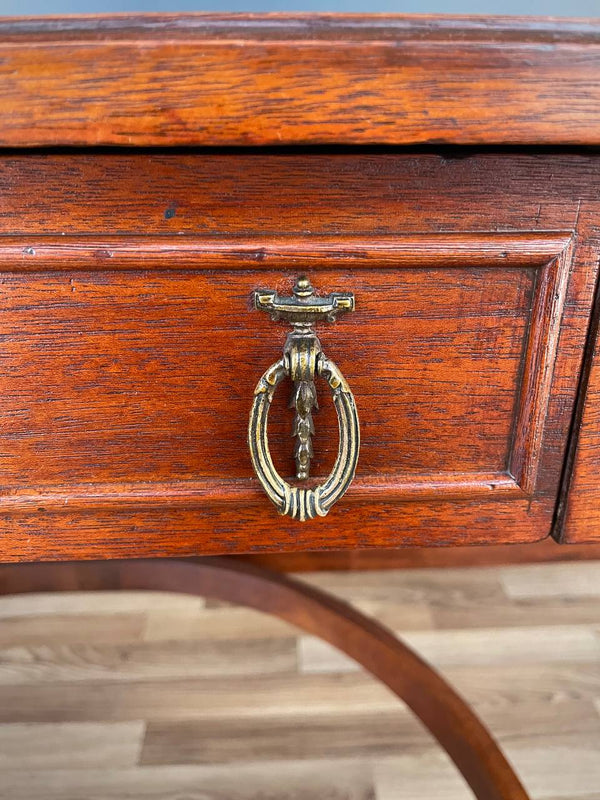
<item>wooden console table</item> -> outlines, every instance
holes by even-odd
[[[226,597],[278,614],[342,647],[402,696],[442,742],[481,800],[518,800],[527,794],[482,725],[440,677],[378,625],[293,581],[238,563],[197,559],[208,555],[539,541],[600,541],[600,365],[596,290],[600,246],[600,23],[580,20],[301,16],[135,16],[0,21],[0,302],[1,306],[0,547],[2,591],[151,587]],[[295,414],[286,409],[291,379]]]

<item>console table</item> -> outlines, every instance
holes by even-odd
[[[560,542],[600,541],[600,363],[596,293],[600,241],[600,23],[582,20],[337,16],[141,16],[21,19],[0,21],[0,338],[0,592],[145,587],[210,594],[276,613],[344,649],[404,698],[444,746],[481,800],[524,800],[528,796],[486,730],[444,681],[382,627],[331,598],[249,564],[203,558],[215,555],[423,545],[526,543],[553,536]]]

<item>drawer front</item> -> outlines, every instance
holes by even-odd
[[[577,407],[574,420],[573,431],[562,490],[555,535],[561,543],[573,543],[600,542],[600,344],[598,328],[598,315],[600,308],[597,301],[592,317],[589,340],[583,368]]]
[[[592,232],[595,159],[582,157],[478,156],[453,161],[436,155],[352,154],[256,154],[216,155],[108,154],[4,158],[0,163],[3,190],[0,249],[2,339],[0,457],[0,555],[3,560],[204,553],[534,540],[550,533],[577,382],[597,258]],[[281,356],[287,328],[252,310],[250,299],[254,289],[268,286],[286,294],[305,271],[319,294],[352,290],[357,310],[318,332],[325,352],[341,367],[353,390],[361,420],[361,452],[354,483],[327,517],[301,522],[277,515],[254,475],[245,437],[254,388],[263,371]],[[339,447],[336,415],[325,382],[320,381],[311,472],[318,478],[330,472]],[[278,471],[293,483],[294,468],[288,385],[275,394],[269,418],[269,444]]]

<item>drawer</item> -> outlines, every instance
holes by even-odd
[[[452,154],[318,151],[40,154],[1,157],[0,271],[1,295],[0,559],[4,560],[205,554],[236,552],[537,540],[551,531],[577,386],[598,258],[596,237],[598,162],[592,156],[490,153],[452,159]],[[258,377],[281,355],[289,327],[252,309],[252,292],[268,287],[286,296],[304,272],[318,293],[353,292],[356,310],[318,329],[324,352],[340,366],[353,392],[361,424],[361,449],[354,482],[327,516],[301,522],[278,514],[254,475],[247,443],[248,418]],[[267,436],[277,470],[293,486],[294,462],[289,385],[274,393]],[[317,481],[330,472],[338,451],[338,422],[326,383],[319,380],[312,471]]]
[[[600,542],[600,482],[598,478],[600,463],[600,344],[598,328],[598,307],[597,305],[591,321],[589,340],[583,367],[577,405],[572,428],[572,433],[559,506],[555,535],[559,542],[570,544]]]

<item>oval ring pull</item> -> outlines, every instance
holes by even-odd
[[[273,319],[286,319],[295,329],[288,335],[283,356],[266,371],[256,386],[249,424],[248,439],[253,466],[265,492],[280,513],[301,521],[326,515],[331,507],[346,491],[354,476],[360,447],[360,435],[358,415],[353,395],[345,379],[335,363],[326,357],[312,326],[319,319],[334,320],[339,313],[354,310],[354,298],[351,294],[336,293],[323,298],[314,296],[312,286],[304,276],[299,278],[294,288],[294,298],[281,297],[275,292],[268,290],[254,292],[254,307],[270,313]],[[269,449],[267,432],[268,414],[276,388],[287,375],[294,384],[292,403],[296,410],[293,432],[297,439],[295,449],[297,479],[306,479],[309,475],[314,429],[311,410],[317,407],[315,380],[317,376],[324,378],[329,385],[338,417],[339,441],[337,457],[333,468],[326,480],[315,488],[292,486],[280,476],[274,466]]]

